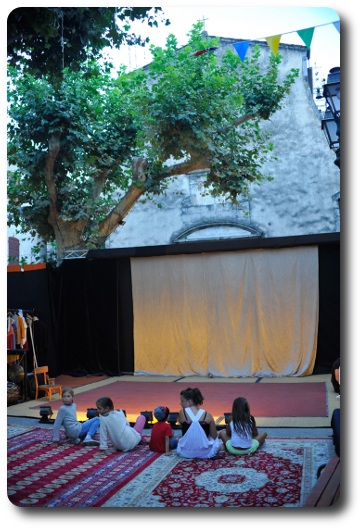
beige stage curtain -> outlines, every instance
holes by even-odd
[[[228,377],[251,376],[259,377],[278,376],[299,376],[311,374],[315,364],[318,320],[318,247],[299,247],[288,249],[242,251],[131,259],[134,318],[135,373],[142,374],[178,375],[188,376],[196,374]]]

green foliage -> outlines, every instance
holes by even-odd
[[[53,139],[60,139],[60,149],[55,161],[52,177],[57,199],[58,221],[76,224],[82,222],[80,237],[83,241],[81,248],[99,246],[104,240],[99,239],[99,227],[132,184],[132,159],[137,156],[148,160],[145,169],[146,181],[135,180],[134,184],[150,198],[165,192],[173,176],[179,173],[170,166],[170,159],[176,164],[192,161],[209,170],[205,183],[206,191],[214,196],[222,196],[236,204],[240,195],[248,195],[251,182],[259,183],[270,176],[264,174],[262,167],[266,161],[275,159],[269,133],[261,131],[260,123],[279,109],[298,73],[293,69],[282,82],[278,82],[278,67],[282,57],[271,55],[268,67],[263,72],[260,67],[260,52],[257,46],[243,64],[230,50],[218,59],[218,54],[207,52],[195,58],[193,52],[218,45],[218,39],[203,39],[202,24],[198,22],[190,32],[188,45],[180,49],[174,35],[168,37],[165,49],[152,46],[153,62],[146,68],[127,74],[123,67],[115,78],[110,64],[99,65],[92,55],[76,71],[69,67],[64,69],[61,84],[53,84],[51,75],[40,78],[10,66],[9,71],[8,101],[10,121],[9,126],[9,162],[18,168],[9,175],[9,195],[8,222],[33,235],[38,234],[47,242],[55,239],[55,227],[49,223],[50,199],[45,180],[45,168],[49,155],[49,146]],[[241,116],[245,117],[238,128],[233,125]],[[110,223],[108,234],[116,227]]]
[[[58,91],[45,79],[39,80],[28,74],[22,74],[10,67],[9,72],[11,79],[8,92],[10,122],[8,126],[9,139],[8,154],[9,163],[16,166],[16,170],[10,174],[8,190],[9,202],[9,224],[21,225],[22,231],[35,231],[48,241],[54,237],[54,231],[47,221],[49,206],[49,199],[44,177],[44,169],[51,134],[61,134],[61,148],[54,166],[54,179],[57,191],[58,205],[62,220],[75,221],[84,218],[92,220],[104,217],[115,204],[115,192],[127,189],[129,182],[129,171],[122,164],[130,165],[130,158],[135,153],[136,131],[132,122],[130,94],[119,86],[107,71],[110,65],[99,66],[91,60],[77,73],[65,69],[63,81]],[[94,189],[98,176],[105,170],[110,172],[100,195],[95,202]]]
[[[7,52],[9,64],[14,67],[21,64],[33,75],[38,78],[46,75],[54,81],[61,78],[64,66],[76,71],[87,58],[87,50],[96,58],[102,49],[109,46],[119,48],[122,43],[144,45],[149,39],[142,40],[140,36],[130,32],[130,22],[137,20],[147,21],[149,26],[158,26],[158,21],[165,22],[167,26],[169,22],[163,18],[161,8],[141,7],[108,8],[104,7],[21,7],[13,10],[8,17],[7,24]]]
[[[260,51],[258,46],[255,46],[254,51],[251,58],[246,57],[242,67],[242,71],[241,82],[244,88],[243,93],[246,114],[257,114],[265,120],[269,120],[269,116],[281,108],[281,102],[290,89],[291,85],[299,74],[299,70],[293,68],[282,83],[278,85],[278,65],[282,62],[282,57],[279,52],[276,57],[270,53],[269,66],[266,72],[262,73],[259,65]]]
[[[277,80],[278,66],[282,60],[280,54],[275,58],[271,53],[269,67],[264,73],[260,69],[260,51],[258,45],[254,48],[251,59],[246,58],[244,63],[229,50],[225,53],[220,64],[215,53],[205,53],[197,57],[191,56],[193,52],[218,45],[218,39],[204,39],[201,34],[202,22],[195,25],[189,35],[189,45],[178,50],[175,35],[169,36],[164,50],[156,47],[152,48],[153,61],[149,66],[148,75],[143,71],[135,74],[138,87],[134,100],[138,108],[136,118],[140,132],[137,143],[141,147],[147,145],[147,157],[154,162],[145,187],[154,193],[159,193],[165,189],[165,166],[156,167],[155,163],[164,164],[172,156],[176,161],[190,156],[208,160],[210,169],[206,183],[212,195],[224,195],[235,203],[239,194],[247,195],[251,181],[262,181],[265,177],[261,171],[262,165],[271,158],[272,146],[268,141],[270,135],[261,131],[259,121],[268,119],[272,113],[280,109],[282,101],[298,74],[298,70],[293,70],[280,85]],[[230,127],[241,115],[251,115],[254,119],[242,124],[240,128]]]

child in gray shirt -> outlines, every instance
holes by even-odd
[[[95,417],[83,423],[77,422],[77,416],[76,405],[73,401],[74,393],[73,389],[69,388],[64,388],[62,391],[62,396],[63,404],[58,411],[53,430],[53,445],[58,445],[60,429],[61,425],[63,425],[67,437],[71,439],[71,443],[78,444],[82,442],[83,445],[89,445],[98,446],[99,442],[93,439],[100,423],[100,417]]]

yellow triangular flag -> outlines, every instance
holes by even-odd
[[[271,51],[274,55],[276,57],[278,50],[281,37],[281,35],[276,35],[278,36],[267,37],[266,40],[271,50]]]

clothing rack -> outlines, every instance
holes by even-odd
[[[18,308],[16,309],[7,309],[7,312],[11,312],[14,313],[19,311],[20,310],[24,313],[32,314],[33,317],[36,309],[26,309]]]
[[[27,355],[28,349],[24,349],[20,348],[14,350],[10,349],[6,351],[8,355],[14,354],[19,356],[19,363],[24,363],[24,370],[25,374],[24,379],[22,383],[23,391],[23,397],[26,402],[29,398],[28,397],[28,387],[29,383],[28,378]],[[16,308],[8,308],[6,313],[18,314],[21,310],[24,318],[28,317],[33,318],[36,312],[34,308],[30,309]],[[21,353],[22,356],[20,360]]]

